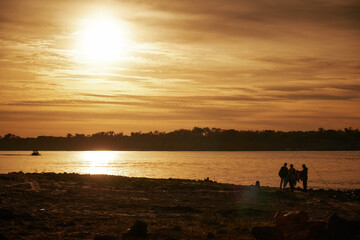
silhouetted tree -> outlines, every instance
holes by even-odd
[[[360,150],[360,131],[357,129],[354,130],[350,127],[343,130],[327,130],[321,127],[316,131],[294,131],[286,132],[270,130],[258,131],[240,131],[233,129],[224,130],[217,128],[205,128],[195,127],[191,130],[185,129],[181,129],[170,132],[151,131],[146,133],[141,132],[132,132],[129,137],[121,132],[117,133],[113,131],[101,132],[88,135],[79,133],[73,134],[68,133],[66,137],[40,136],[36,138],[22,138],[13,134],[9,133],[0,138],[0,150],[31,150],[35,149],[42,150],[151,150],[217,150],[234,150],[238,151],[249,150],[267,150],[271,151],[290,150]]]

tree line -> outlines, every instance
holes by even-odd
[[[151,132],[133,132],[129,135],[124,135],[122,132],[116,133],[114,131],[100,132],[93,134],[69,134],[65,137],[49,136],[27,137],[23,138],[10,133],[0,137],[0,150],[75,150],[114,150],[171,151],[275,151],[298,150],[360,150],[360,131],[357,129],[346,128],[342,130],[328,130],[320,128],[316,131],[287,131],[289,132],[271,130],[255,131],[250,130],[246,131],[230,129],[225,130],[217,128],[203,128],[195,127],[191,130],[185,129],[181,129],[169,132],[149,131]]]

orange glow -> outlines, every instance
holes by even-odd
[[[114,152],[110,151],[87,151],[82,153],[82,156],[81,156],[84,161],[89,163],[88,169],[84,171],[87,173],[92,174],[113,174],[112,170],[110,166],[110,163],[115,160],[116,155]]]
[[[348,9],[358,9],[357,1],[318,1],[314,3],[302,1],[177,1],[144,1],[116,0],[102,1],[18,0],[0,2],[0,136],[10,133],[21,136],[56,135],[64,136],[68,133],[93,133],[101,131],[123,132],[127,134],[138,131],[172,131],[176,129],[191,129],[195,126],[226,129],[259,130],[269,129],[282,131],[328,129],[360,128],[360,83],[359,20],[356,14]]]

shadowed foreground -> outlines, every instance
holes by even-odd
[[[120,239],[137,220],[147,223],[148,239],[252,239],[251,230],[254,226],[260,226],[273,225],[273,216],[278,211],[302,210],[308,212],[312,220],[327,220],[335,212],[341,216],[351,220],[360,219],[360,191],[328,191],[318,190],[305,193],[299,191],[293,192],[282,192],[277,189],[264,187],[259,189],[254,186],[240,186],[201,181],[170,179],[152,179],[99,175],[57,174],[52,173],[32,174],[13,173],[0,176],[0,234],[9,239],[95,239]],[[107,234],[108,238],[98,238]]]

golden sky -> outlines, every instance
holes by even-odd
[[[206,0],[124,0],[120,1],[46,0],[0,0],[0,136],[10,132],[20,136],[61,135],[68,133],[91,133],[110,130],[123,132],[156,130],[167,131],[183,128],[202,127],[234,128],[241,130],[315,130],[320,127],[338,129],[346,127],[360,128],[360,1],[337,0],[275,0]]]

